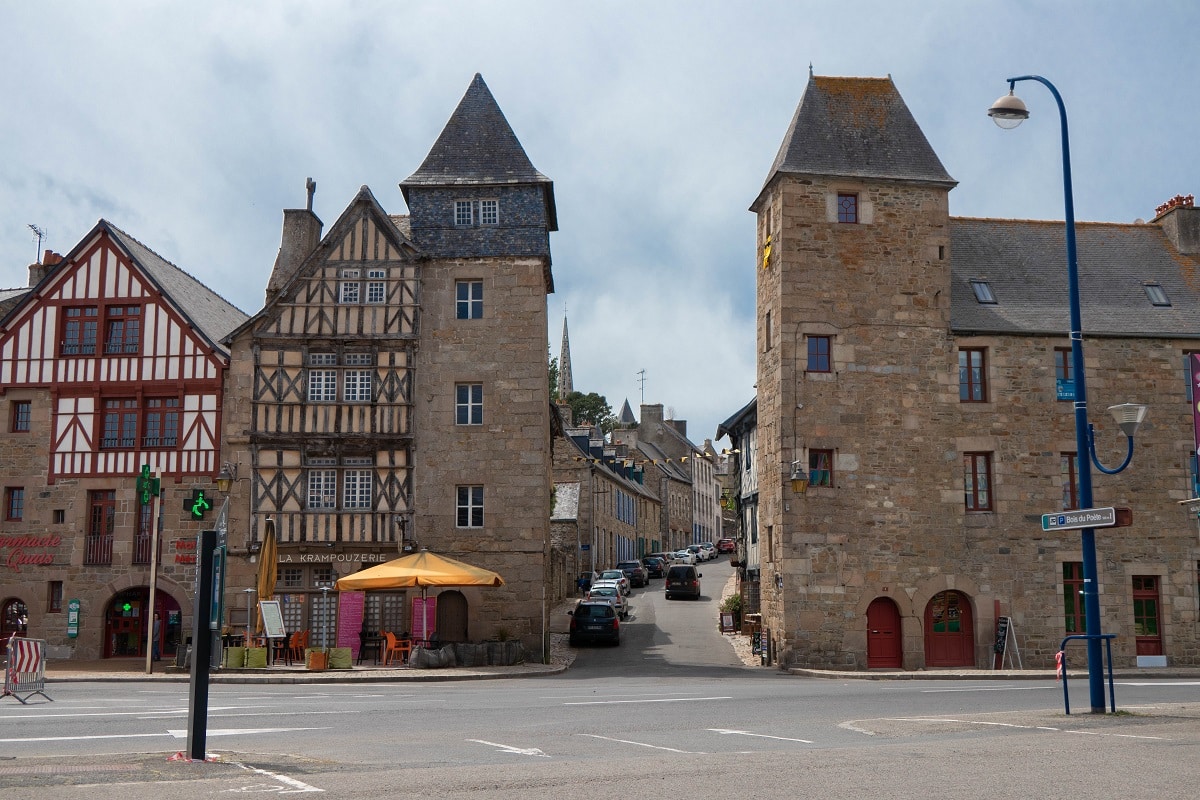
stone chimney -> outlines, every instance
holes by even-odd
[[[639,421],[642,426],[657,424],[663,423],[664,408],[662,404],[642,404],[640,407],[640,417]]]
[[[316,248],[320,241],[323,224],[313,211],[313,199],[316,188],[316,183],[311,177],[306,179],[307,201],[307,209],[285,209],[281,244],[273,270],[266,289],[266,299],[268,303],[274,299],[282,288],[290,281],[304,261]]]
[[[44,252],[42,262],[29,265],[29,286],[34,288],[48,274],[58,265],[64,261],[63,256],[47,248]]]
[[[1200,209],[1195,208],[1193,195],[1178,195],[1156,208],[1156,216],[1152,223],[1159,224],[1170,241],[1181,254],[1190,255],[1200,255]]]

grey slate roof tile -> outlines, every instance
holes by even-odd
[[[957,185],[940,161],[890,78],[864,78],[811,76],[764,185],[764,190],[779,173],[804,174],[911,181],[948,186]]]
[[[1069,328],[1068,276],[1064,222],[951,218],[951,327],[957,332],[1067,335]],[[1178,254],[1157,224],[1076,223],[1082,329],[1088,335],[1200,338],[1200,259]],[[971,279],[987,279],[998,302],[994,305],[978,303],[970,286]],[[1153,307],[1143,287],[1147,282],[1160,283],[1172,305],[1168,307]]]

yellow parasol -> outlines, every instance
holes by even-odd
[[[268,517],[265,522],[260,552],[257,579],[257,596],[260,601],[272,599],[275,593],[277,574],[277,544],[274,518]],[[261,606],[258,607],[256,632],[263,633],[263,625]]]
[[[504,580],[497,573],[443,556],[422,550],[417,553],[408,555],[358,572],[337,580],[336,585],[339,590],[387,589],[419,587],[486,586],[504,586]]]

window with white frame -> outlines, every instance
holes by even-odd
[[[456,527],[461,528],[482,528],[484,523],[484,486],[457,486],[457,504]]]
[[[455,217],[455,226],[471,226],[473,223],[473,215],[472,202],[469,200],[457,200],[454,207]]]
[[[356,303],[360,302],[360,271],[356,269],[343,269],[340,274],[341,280],[339,284],[339,303]]]
[[[334,402],[337,397],[337,356],[333,353],[311,353],[308,357],[309,368],[308,375],[308,387],[307,398],[309,402]]]
[[[456,384],[456,425],[479,425],[483,423],[482,415],[483,407],[483,384]]]
[[[343,399],[347,402],[370,402],[372,398],[373,380],[373,371],[369,369],[347,369],[344,373]]]
[[[480,224],[493,226],[498,224],[498,200],[491,199],[480,201]]]
[[[332,459],[310,459],[309,464],[307,486],[308,501],[307,506],[308,510],[328,510],[335,509],[337,505],[337,476],[336,461]]]
[[[343,473],[343,507],[347,509],[371,509],[373,471],[370,467],[370,459],[347,459],[345,463],[346,468]]]
[[[456,319],[478,319],[483,317],[483,281],[456,281]]]
[[[381,304],[385,302],[386,290],[386,270],[380,269],[373,269],[368,271],[368,281],[366,287],[366,302],[369,304]]]

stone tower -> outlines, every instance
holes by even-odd
[[[845,577],[855,558],[846,543],[889,524],[907,524],[925,503],[894,453],[902,443],[920,439],[934,421],[937,405],[930,401],[946,389],[930,378],[951,361],[948,192],[954,185],[890,79],[811,77],[761,192],[750,208],[757,216],[757,309],[759,516],[762,612],[779,658],[799,663],[823,663],[827,655],[842,650],[844,605],[829,598],[847,596]],[[806,498],[794,495],[789,480],[794,462],[808,472],[813,451],[829,453],[844,484],[836,490],[813,485]],[[819,372],[808,361],[810,342],[824,350]],[[938,484],[954,486],[952,459]]]

